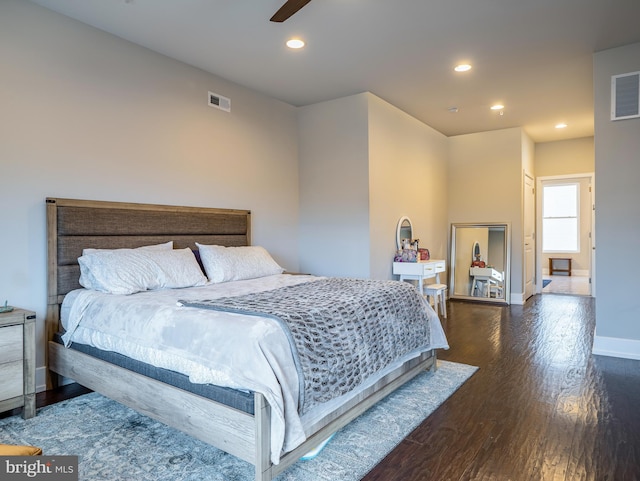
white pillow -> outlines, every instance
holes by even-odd
[[[284,269],[276,263],[265,248],[258,246],[228,247],[209,245],[203,245],[196,243],[207,276],[211,282],[215,283],[256,278],[283,273]]]
[[[207,279],[201,269],[191,248],[185,248],[166,251],[167,250],[148,250],[144,252],[144,255],[152,259],[157,265],[160,281],[160,288],[179,288],[201,286],[207,284]]]
[[[207,281],[200,268],[190,248],[176,250],[138,249],[124,249],[100,251],[87,254],[78,259],[81,271],[80,284],[86,288],[113,294],[132,294],[136,292],[165,288],[178,288],[204,285]]]
[[[173,250],[173,240],[165,243],[153,245],[143,246],[137,248],[127,249],[129,248],[119,249],[105,249],[87,248],[83,249],[83,256],[99,252],[107,252],[120,251],[118,252],[137,250]],[[80,285],[88,289],[103,291],[103,293],[105,288],[102,283],[94,278],[91,269],[84,269],[81,263],[81,273],[79,281]]]
[[[85,288],[113,294],[130,294],[148,289],[156,289],[160,283],[155,279],[153,262],[147,257],[142,254],[143,250],[123,249],[111,250],[99,251],[84,255],[78,258],[81,273],[79,282]]]

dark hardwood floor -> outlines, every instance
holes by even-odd
[[[78,384],[73,383],[62,386],[59,388],[47,391],[36,393],[36,407],[39,408],[59,402],[64,400],[69,399],[91,392],[90,390]],[[1,413],[0,414],[0,419],[20,414],[22,413],[22,408],[19,408]]]
[[[524,305],[507,307],[451,301],[448,307],[449,318],[443,322],[452,349],[439,352],[439,358],[479,366],[480,370],[365,477],[363,481],[447,481],[451,480],[522,481],[640,481],[640,361],[593,356],[591,352],[595,320],[594,301],[591,297],[552,295],[538,295]],[[86,392],[81,386],[69,385],[59,390],[38,394],[38,407]]]
[[[449,303],[449,318],[444,323],[451,349],[440,353],[439,358],[479,366],[480,370],[365,477],[363,481],[420,480],[446,481],[451,480],[541,481],[545,480],[640,481],[640,362],[592,355],[591,350],[595,321],[595,300],[590,297],[552,295],[537,295],[522,306],[483,305],[454,301]]]

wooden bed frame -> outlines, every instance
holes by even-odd
[[[251,212],[246,210],[204,208],[47,198],[48,276],[48,303],[46,325],[48,351],[49,385],[56,385],[59,374],[138,411],[227,452],[254,465],[256,481],[271,480],[336,431],[350,422],[377,402],[424,370],[437,366],[435,351],[431,351],[393,371],[374,385],[321,420],[312,428],[313,434],[300,446],[282,456],[278,466],[270,462],[270,407],[260,393],[254,393],[255,411],[252,415],[139,374],[74,350],[63,347],[51,339],[60,330],[59,319],[60,307],[66,293],[79,287],[79,266],[77,260],[84,248],[125,248],[174,241],[174,248],[195,247],[195,242],[231,246],[251,245]]]

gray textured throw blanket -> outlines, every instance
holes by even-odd
[[[291,342],[301,381],[300,414],[317,405],[349,392],[373,374],[410,352],[430,344],[430,330],[427,304],[413,285],[404,282],[339,278],[327,278],[315,281],[242,296],[198,301],[179,301],[186,306],[270,317],[280,322]]]

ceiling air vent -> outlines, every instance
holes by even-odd
[[[629,73],[612,76],[612,93],[611,116],[611,120],[620,120],[640,117],[640,72]]]
[[[230,99],[215,93],[208,91],[208,105],[225,111],[229,113],[231,109],[230,104]]]

